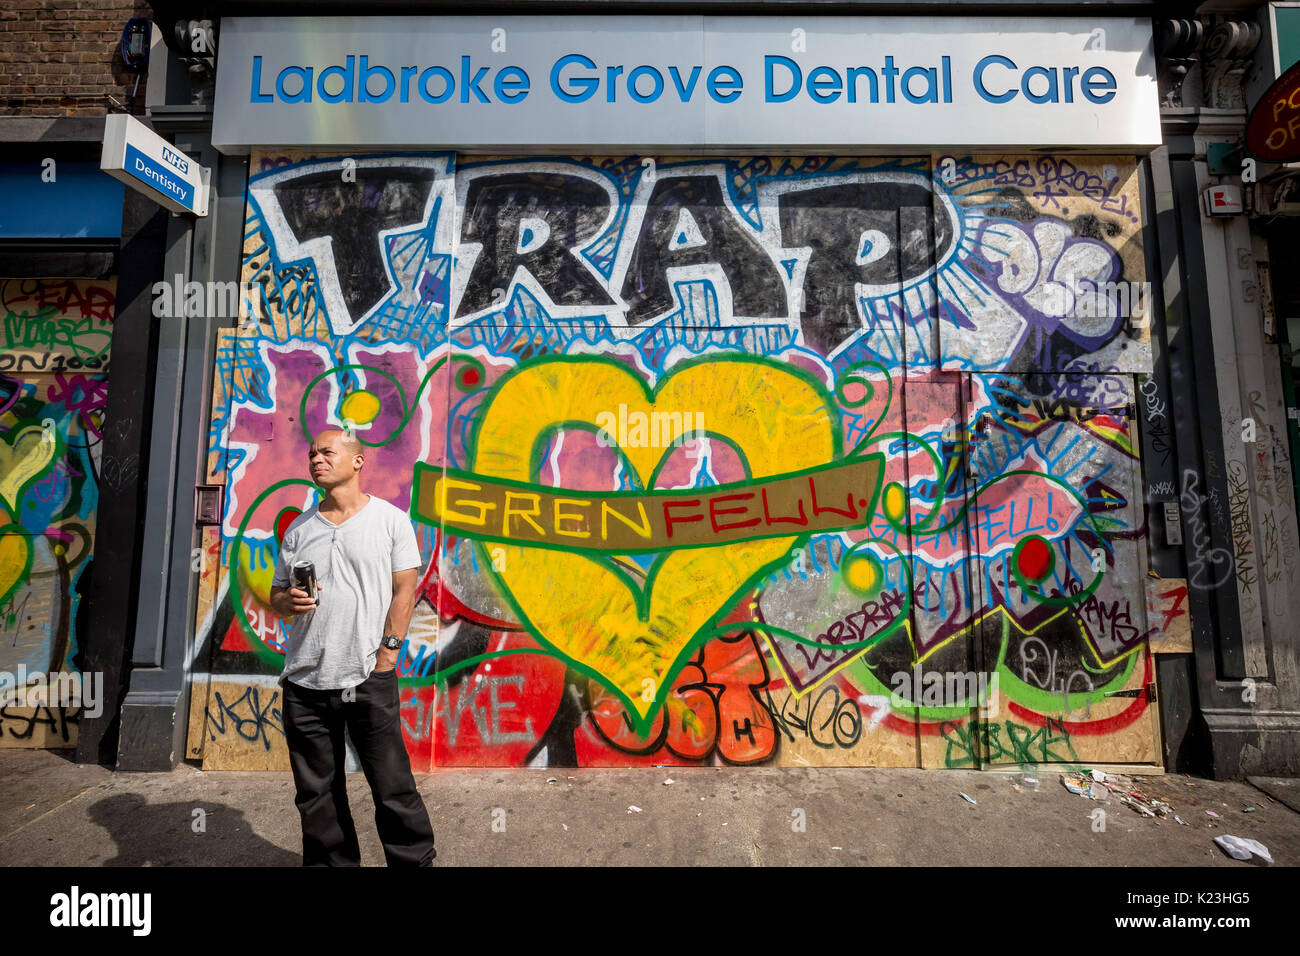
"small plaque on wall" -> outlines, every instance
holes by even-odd
[[[221,523],[223,485],[202,485],[196,487],[195,516],[195,525],[216,525]]]

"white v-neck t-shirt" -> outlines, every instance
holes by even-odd
[[[272,585],[292,587],[292,564],[301,561],[312,561],[321,590],[318,607],[291,619],[284,670],[279,679],[281,686],[286,679],[308,689],[331,690],[356,686],[368,678],[374,668],[386,618],[392,599],[392,573],[422,566],[419,547],[409,516],[383,499],[370,495],[360,510],[337,526],[321,515],[318,506],[307,510],[291,523],[282,540]]]

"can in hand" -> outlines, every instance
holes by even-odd
[[[296,587],[304,591],[319,605],[318,585],[314,565],[311,561],[300,561],[293,565],[293,576]]]

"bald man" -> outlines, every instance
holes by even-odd
[[[319,504],[295,519],[284,534],[272,583],[271,606],[283,618],[293,618],[282,676],[284,725],[302,821],[304,866],[360,866],[360,851],[346,792],[344,729],[351,740],[373,794],[376,824],[388,865],[430,866],[436,854],[429,816],[415,784],[401,730],[396,666],[413,609],[421,557],[409,516],[389,502],[361,491],[360,480],[366,450],[352,434],[331,428],[314,437],[308,455],[311,478],[324,494]],[[319,589],[314,595],[295,586],[292,568],[299,561],[313,562]]]

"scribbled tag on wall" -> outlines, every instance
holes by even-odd
[[[949,262],[938,262],[936,293],[938,297],[944,367],[976,371],[1139,372],[1151,370],[1150,327],[1152,306],[1143,257],[1137,169],[1134,157],[975,156],[936,158],[934,173],[940,196],[947,196],[959,211],[964,230]],[[940,222],[950,215],[941,203],[936,208]]]
[[[0,671],[23,677],[28,687],[52,674],[79,676],[78,616],[85,614],[84,589],[93,552],[100,484],[116,491],[134,479],[135,460],[101,462],[116,278],[99,279],[61,278],[0,278],[0,311],[5,317],[0,339]],[[29,707],[10,702],[0,708],[0,747],[75,747],[80,703],[53,699]],[[27,702],[26,688],[20,688],[20,697]]]
[[[4,326],[0,344],[0,373],[53,373],[83,371],[101,374],[108,371],[115,303],[116,277],[104,279],[0,279],[0,309],[4,314]]]
[[[1190,621],[1187,604],[1188,588],[1186,579],[1178,578],[1153,578],[1147,580],[1148,620],[1152,627],[1149,643],[1150,653],[1193,653]]]
[[[976,766],[991,762],[1158,761],[1142,550],[1145,537],[1133,374],[1152,365],[1134,157],[471,156],[413,154],[253,156],[243,252],[247,321],[221,342],[214,377],[210,479],[227,483],[219,553],[225,571],[199,621],[197,659],[210,667],[188,747],[214,769],[280,761],[269,686],[283,666],[283,634],[265,602],[284,526],[316,500],[305,467],[309,436],[328,426],[352,428],[366,446],[366,490],[411,511],[424,556],[414,622],[399,663],[406,742],[414,766],[548,766],[701,763]],[[846,521],[827,513],[823,481],[849,457],[880,456],[880,468],[835,495]],[[776,482],[808,468],[796,496]]]

